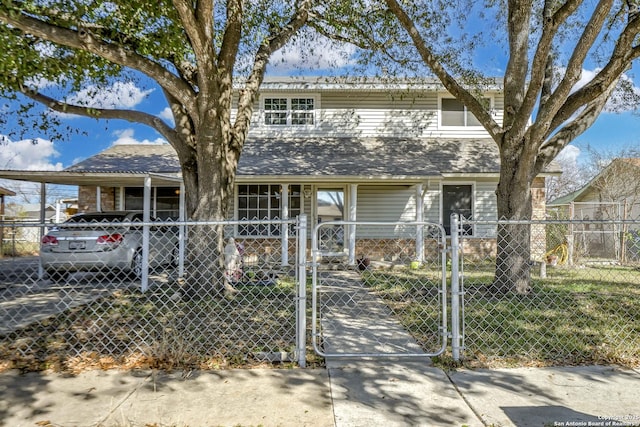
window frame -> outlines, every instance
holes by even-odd
[[[239,221],[273,221],[282,219],[282,202],[281,198],[282,190],[282,184],[268,183],[249,183],[245,184],[237,184],[235,194],[235,218]],[[256,224],[247,226],[237,225],[234,233],[237,237],[248,238],[280,238],[282,234],[278,231],[282,228],[275,225],[261,224]],[[288,196],[289,200],[288,207],[288,217],[293,218],[303,213],[304,205],[303,184],[289,184]],[[267,218],[248,218],[242,214],[255,210],[259,214],[262,208],[269,214]],[[260,193],[260,187],[268,187],[266,195]],[[240,207],[242,197],[246,198],[246,207]],[[258,192],[255,194],[251,194],[251,187],[257,187]],[[294,207],[293,199],[299,198],[298,207]],[[277,207],[273,205],[274,199],[279,201]],[[261,198],[263,198],[262,202],[266,202],[266,206],[261,207]],[[255,203],[250,202],[251,197],[255,197]],[[241,192],[243,188],[247,189],[245,193]],[[295,190],[297,186],[297,194],[294,194]],[[288,233],[292,235],[292,229]]]
[[[150,209],[150,214],[160,219],[170,219],[174,220],[179,218],[180,207],[179,206],[179,195],[180,187],[166,186],[153,186],[151,189],[150,200],[151,204]],[[120,188],[120,200],[119,205],[122,210],[138,211],[142,211],[144,206],[144,188],[136,186],[124,186]],[[168,206],[166,206],[168,201],[173,202]]]
[[[316,127],[319,121],[319,95],[315,94],[290,94],[292,93],[282,94],[273,93],[260,95],[260,118],[259,122],[261,126],[267,129],[281,129],[285,128],[296,129],[308,129]],[[286,100],[286,110],[271,110],[266,108],[267,100],[273,100],[271,99]],[[267,118],[268,114],[277,112],[282,111],[286,112],[285,123],[268,123]],[[293,100],[302,100],[306,102],[310,100],[313,102],[313,109],[293,109]],[[314,123],[294,123],[294,117],[296,113],[306,115],[310,114]]]
[[[476,183],[471,181],[448,181],[440,183],[440,222],[444,229],[447,236],[451,236],[451,229],[450,218],[445,219],[444,210],[445,212],[444,199],[444,195],[445,187],[457,187],[466,186],[470,187],[470,203],[471,219],[474,219],[476,214]],[[466,227],[464,235],[468,237],[474,237],[474,228],[470,225]],[[452,212],[453,212],[453,209],[447,209]]]
[[[456,98],[449,95],[442,94],[438,96],[438,124],[439,128],[449,130],[479,130],[485,128],[480,124],[474,125],[470,125],[466,124],[468,121],[468,115],[472,114],[463,103],[457,100]],[[443,100],[453,100],[458,102],[462,105],[464,114],[464,125],[447,125],[443,123]],[[494,97],[491,95],[486,95],[482,98],[489,100],[489,109],[493,111],[494,105]]]

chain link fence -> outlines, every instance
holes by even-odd
[[[458,287],[449,286],[455,265],[462,275],[462,297],[460,320],[463,327],[462,359],[471,366],[554,365],[601,363],[640,365],[640,221],[530,221],[516,224],[526,227],[525,239],[503,239],[502,256],[514,253],[526,261],[528,286],[519,292],[495,284],[497,277],[510,277],[499,257],[497,232],[504,222],[460,221],[460,265],[443,256],[450,244],[439,225],[410,223],[323,223],[312,241],[306,240],[307,227],[293,220],[252,222],[106,222],[59,227],[39,223],[37,251],[4,255],[0,260],[0,368],[80,370],[89,367],[212,368],[292,361],[301,364],[317,362],[305,348],[313,344],[320,354],[438,354],[455,327]],[[584,230],[606,230],[606,245],[583,244]],[[5,233],[20,228],[20,224],[1,224]],[[401,328],[383,327],[389,319]],[[307,299],[307,289],[317,293]],[[307,269],[314,274],[306,282]]]
[[[40,224],[39,252],[3,256],[0,262],[0,358],[3,368],[72,370],[87,367],[136,367],[199,368],[295,361],[300,352],[296,329],[300,320],[297,293],[297,223],[293,221],[196,223],[192,222],[139,222],[125,218],[120,220],[60,225]],[[0,224],[6,236],[20,226]]]
[[[555,365],[601,363],[618,363],[637,366],[640,362],[640,261],[637,255],[640,250],[640,221],[583,221],[477,222],[463,220],[460,224],[484,232],[461,237],[462,256],[464,340],[464,357],[469,363],[481,366],[504,365]],[[519,269],[515,263],[497,262],[513,254],[528,254],[526,269],[530,276],[528,293],[504,289],[502,278],[513,277],[513,269]],[[498,230],[506,225],[524,228],[529,238],[501,240],[506,243],[498,249]],[[597,232],[598,239],[584,237]]]
[[[38,253],[40,240],[40,225],[38,221],[24,220],[2,220],[0,228],[0,260],[4,257],[15,257],[27,255],[33,255]]]

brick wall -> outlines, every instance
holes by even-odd
[[[96,211],[96,186],[80,186],[78,196],[78,211],[81,212]],[[103,211],[114,210],[116,209],[116,193],[114,187],[101,187],[101,206]]]

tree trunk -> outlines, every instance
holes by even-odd
[[[497,251],[496,264],[493,287],[496,292],[503,293],[512,291],[519,294],[527,294],[531,291],[530,282],[530,245],[531,229],[530,224],[499,224],[497,231]],[[511,156],[504,152],[501,156],[501,165],[500,180],[496,191],[498,219],[509,221],[530,220],[532,215],[532,201],[531,188],[532,182],[531,171],[532,167],[523,156]]]
[[[185,194],[188,219],[203,223],[189,226],[187,232],[186,274],[183,285],[186,296],[201,298],[205,296],[224,294],[227,298],[237,292],[224,272],[225,229],[221,222],[227,220],[233,197],[234,177],[237,164],[230,164],[228,156],[221,155],[225,148],[219,143],[204,143],[200,141],[200,148],[197,154],[197,168],[183,168],[183,179],[185,183]]]

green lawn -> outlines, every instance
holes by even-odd
[[[479,266],[466,265],[464,273],[464,362],[471,366],[573,365],[578,364],[610,363],[634,366],[640,365],[640,272],[637,268],[614,266],[571,268],[549,268],[545,279],[534,276],[532,283],[533,293],[529,295],[499,294],[491,292],[493,273],[490,265]],[[421,342],[422,331],[431,329],[436,319],[423,308],[432,303],[422,298],[411,298],[409,294],[437,282],[433,272],[400,270],[373,272],[365,276],[365,282],[380,294],[409,331]],[[404,306],[398,303],[398,295],[406,295],[402,299]],[[440,359],[446,363],[446,356]]]

